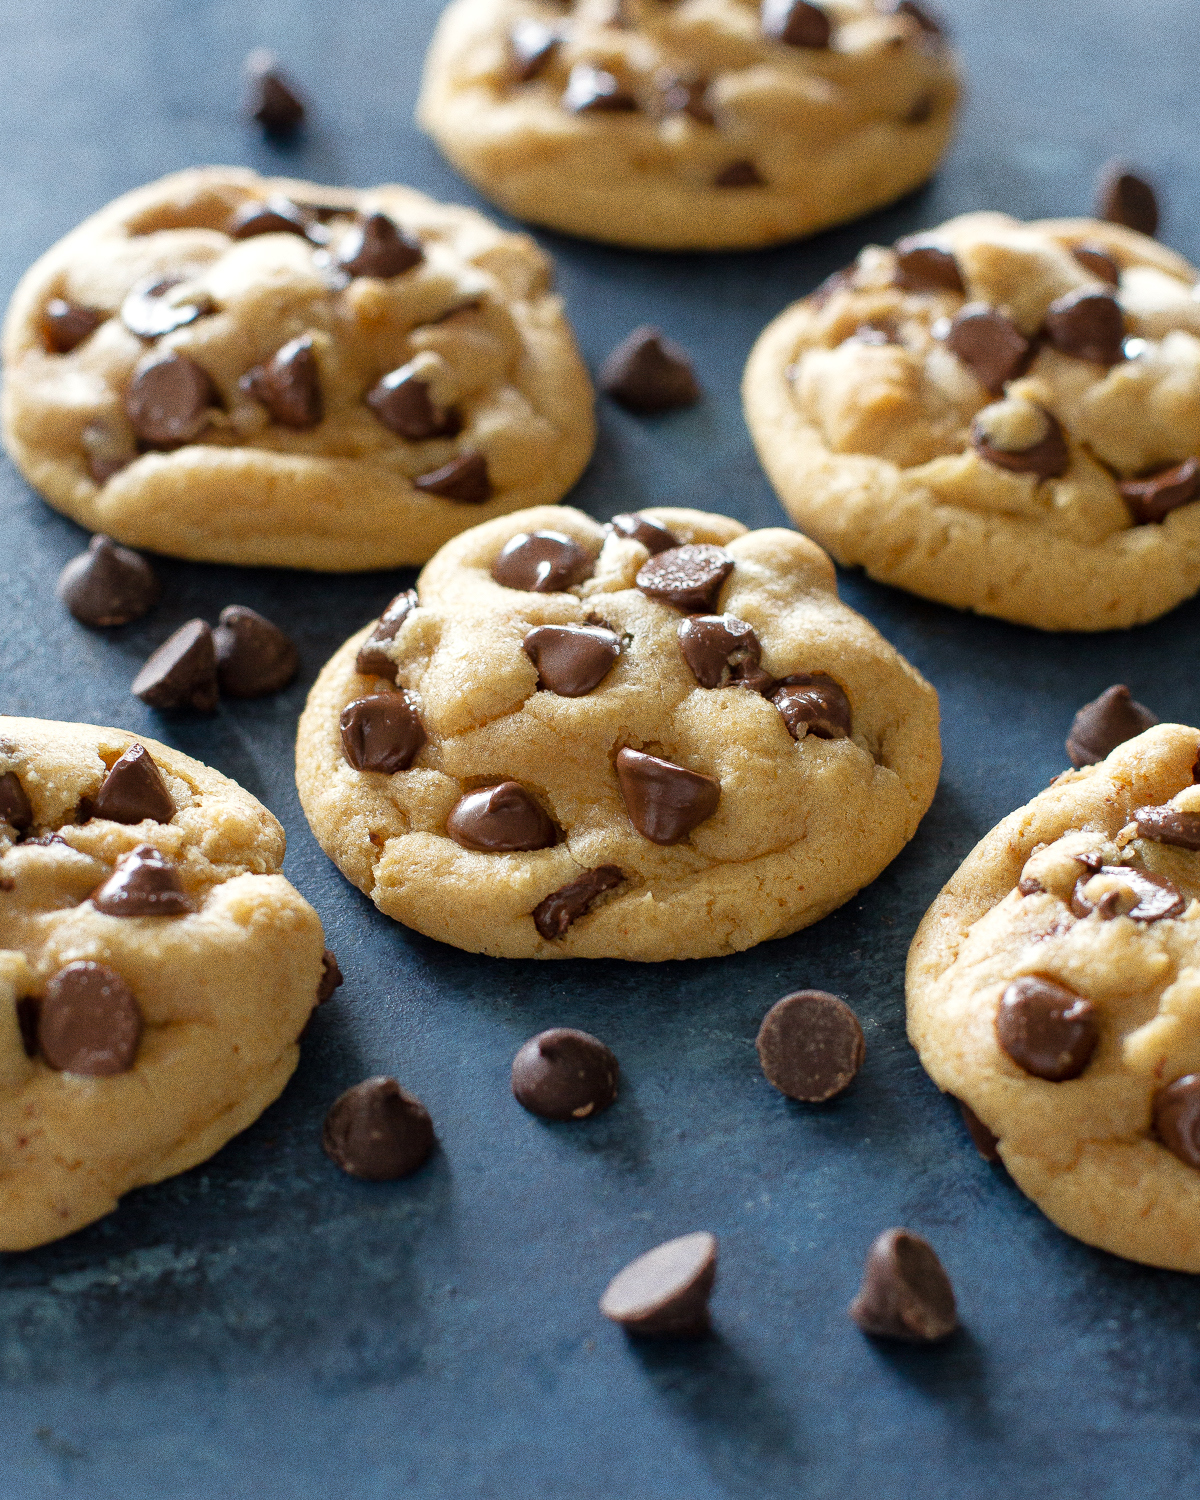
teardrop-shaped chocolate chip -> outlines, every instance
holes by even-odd
[[[1045,316],[1044,331],[1047,339],[1060,353],[1109,367],[1124,360],[1125,315],[1118,301],[1111,293],[1085,288],[1064,295],[1051,303]]]
[[[587,913],[599,895],[621,884],[625,878],[620,868],[615,866],[602,866],[584,872],[580,877],[547,896],[531,912],[538,934],[546,940],[555,940],[563,937],[572,924]]]
[[[762,0],[760,15],[760,27],[765,36],[797,48],[824,49],[829,47],[832,34],[832,25],[829,17],[822,7],[807,0]]]
[[[147,820],[168,824],[175,815],[176,807],[160,771],[149,752],[139,742],[134,742],[110,768],[95,797],[92,806],[92,816],[128,825]]]
[[[1126,915],[1136,922],[1148,923],[1181,915],[1187,903],[1172,882],[1158,875],[1130,866],[1101,865],[1098,869],[1088,867],[1075,886],[1069,903],[1076,916],[1086,917],[1095,912],[1103,921]]]
[[[289,341],[266,363],[253,368],[240,380],[241,387],[264,405],[276,423],[294,430],[307,430],[319,424],[324,414],[320,372],[312,337],[306,334]]]
[[[1088,1067],[1100,1037],[1095,1008],[1090,1001],[1054,981],[1036,976],[1026,976],[1009,984],[1002,995],[995,1022],[996,1038],[1004,1051],[1026,1074],[1059,1083],[1078,1077]]]
[[[186,893],[175,867],[153,846],[143,843],[121,859],[111,875],[94,893],[92,900],[98,911],[110,916],[128,918],[186,915],[194,909],[193,903]]]
[[[560,42],[558,33],[534,18],[527,17],[514,22],[509,34],[512,75],[517,82],[527,82],[538,76],[548,64]]]
[[[755,631],[747,622],[729,613],[722,615],[695,615],[681,622],[678,633],[681,651],[699,686],[710,689],[722,688],[733,681],[749,681],[755,685],[762,679],[764,689],[772,681],[759,669],[761,646]]]
[[[699,400],[701,392],[686,350],[655,327],[644,325],[637,328],[612,350],[600,370],[599,383],[604,391],[628,410],[644,416],[689,407]]]
[[[209,411],[218,404],[218,396],[209,375],[189,357],[174,350],[146,356],[137,366],[125,397],[126,411],[137,437],[150,448],[173,449],[195,440],[209,424]]]
[[[721,547],[708,544],[687,544],[653,555],[636,574],[636,585],[647,596],[691,613],[713,613],[723,584],[735,568],[734,559]]]
[[[417,477],[412,481],[416,489],[464,504],[482,504],[491,498],[493,491],[485,456],[473,451],[459,456],[440,468]]]
[[[198,290],[186,295],[175,290],[185,284],[180,276],[152,276],[136,284],[122,302],[120,319],[130,331],[140,338],[150,341],[190,324],[215,310],[212,297]]]
[[[421,1101],[403,1089],[391,1077],[371,1077],[341,1094],[325,1116],[322,1137],[323,1149],[345,1173],[370,1181],[390,1181],[408,1176],[423,1164],[436,1144],[432,1120]]]
[[[716,811],[720,796],[720,782],[662,758],[624,747],[617,755],[616,766],[622,797],[631,821],[638,832],[656,844],[669,845],[680,842]]]
[[[968,367],[984,387],[994,394],[1000,394],[1008,381],[1017,377],[1026,369],[1035,351],[1034,343],[1023,336],[1013,321],[998,309],[982,304],[968,304],[955,317],[946,336],[947,347]]]
[[[424,260],[424,251],[420,241],[401,230],[390,217],[381,212],[373,212],[349,233],[339,248],[337,261],[351,275],[388,279],[409,271]]]
[[[837,739],[849,737],[852,730],[852,711],[847,695],[834,679],[823,673],[794,674],[782,680],[771,695],[772,701],[779,710],[790,735],[799,742],[807,733],[823,739]]]
[[[619,536],[637,541],[646,548],[652,556],[680,545],[679,538],[666,527],[640,512],[616,514],[608,524],[612,532]]]
[[[1087,244],[1072,247],[1072,253],[1077,262],[1096,278],[1108,285],[1118,287],[1120,280],[1120,269],[1114,258],[1100,246]]]
[[[1142,704],[1132,699],[1128,686],[1118,684],[1107,689],[1096,699],[1086,704],[1077,712],[1066,742],[1067,753],[1074,766],[1081,767],[1102,762],[1114,748],[1159,723],[1159,717]]]
[[[753,161],[747,158],[739,158],[720,169],[713,179],[713,185],[718,188],[733,189],[765,186],[766,181]]]
[[[318,1006],[325,1004],[331,999],[335,991],[345,983],[344,978],[334,953],[326,947],[322,956],[322,970],[317,989],[316,1002]]]
[[[393,774],[407,769],[426,742],[426,733],[420,716],[418,699],[405,689],[393,692],[369,695],[353,701],[344,708],[340,720],[341,738],[346,761],[357,770]]]
[[[896,258],[896,282],[902,289],[915,292],[950,292],[965,296],[966,288],[958,263],[953,252],[922,236],[910,236],[898,240],[893,248]]]
[[[1192,1074],[1183,1076],[1155,1093],[1152,1105],[1152,1118],[1155,1133],[1164,1146],[1183,1162],[1194,1169],[1200,1169],[1200,1075]]]
[[[218,681],[222,693],[229,697],[249,699],[278,692],[292,680],[299,668],[299,655],[294,643],[278,626],[248,607],[233,605],[222,609],[217,627],[213,632]]]
[[[38,1048],[45,1062],[55,1070],[95,1077],[114,1076],[133,1067],[142,1030],[142,1016],[136,1000],[123,978],[109,967],[89,960],[69,964],[49,979],[38,1015]]]
[[[294,83],[283,71],[274,55],[265,49],[257,49],[248,55],[245,62],[247,81],[246,112],[259,123],[268,135],[287,136],[293,133],[302,122],[306,113],[305,104]]]
[[[359,649],[356,659],[356,670],[361,674],[382,677],[395,684],[399,669],[385,649],[387,644],[393,640],[410,613],[419,605],[416,590],[409,589],[401,592],[392,599]]]
[[[17,831],[22,831],[30,827],[33,821],[33,810],[28,797],[16,773],[11,770],[0,776],[0,822],[6,823]]]
[[[947,1337],[958,1326],[954,1289],[935,1251],[925,1239],[899,1227],[883,1232],[871,1245],[865,1264],[861,1287],[849,1310],[849,1316],[863,1332],[879,1337],[914,1343],[930,1343]]]
[[[194,619],[181,626],[149,657],[133,681],[130,692],[152,707],[168,710],[189,709],[199,712],[215,711],[219,697],[215,645],[211,628],[203,619]]]
[[[518,782],[510,780],[465,794],[455,805],[447,818],[447,834],[463,847],[480,852],[507,852],[530,851],[549,847],[557,842],[557,829],[539,802]]]
[[[1138,808],[1133,815],[1139,837],[1165,844],[1192,850],[1200,850],[1200,813],[1188,812],[1167,804],[1159,806]]]
[[[461,430],[461,420],[454,408],[440,409],[433,404],[428,383],[420,378],[410,363],[385,374],[367,394],[365,400],[383,426],[397,435],[412,441],[421,441],[437,437],[454,436]]]
[[[975,450],[986,462],[1010,472],[1035,475],[1040,481],[1061,476],[1069,468],[1070,454],[1061,426],[1051,413],[1026,401],[1009,400],[984,409],[976,416],[971,429],[971,442]],[[1010,421],[1011,408],[1022,408],[1017,422]]]
[[[612,630],[597,626],[565,626],[546,625],[533,628],[524,637],[523,648],[539,671],[539,687],[562,696],[581,697],[591,692],[608,674],[620,654],[620,638]]]
[[[562,532],[543,530],[532,533],[518,532],[502,548],[491,568],[493,580],[507,588],[540,593],[565,591],[591,577],[594,567],[594,557],[578,542]]]
[[[56,297],[49,300],[46,306],[43,319],[44,334],[47,347],[53,354],[68,354],[86,340],[109,316],[99,308],[69,302],[65,299]]]
[[[250,200],[240,206],[228,224],[226,232],[234,239],[240,240],[273,233],[286,233],[306,237],[312,216],[291,200],[281,195],[273,195],[265,200]]]
[[[107,536],[97,534],[91,538],[87,551],[70,560],[59,575],[56,593],[74,617],[90,627],[111,627],[126,624],[143,617],[158,600],[161,590],[158,579],[150,564],[136,552],[119,545]]]
[[[1194,457],[1147,476],[1119,482],[1119,489],[1137,525],[1159,523],[1171,512],[1200,499],[1200,465]]]

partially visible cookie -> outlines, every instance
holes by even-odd
[[[1116,747],[1103,762],[1067,774],[992,830],[972,852],[926,914],[909,953],[907,979],[909,1035],[933,1081],[963,1103],[987,1133],[1014,1180],[1062,1229],[1088,1243],[1148,1264],[1200,1273],[1200,785],[1196,783],[1200,730],[1162,724]]]
[[[553,0],[456,0],[443,13],[426,61],[417,118],[455,164],[484,194],[518,217],[589,238],[642,247],[710,249],[757,246],[798,237],[849,219],[901,196],[931,175],[950,141],[958,93],[956,59],[930,9],[911,0],[762,0],[578,0],[572,7]]]
[[[787,530],[748,531],[731,519],[678,508],[621,516],[606,528],[574,509],[542,507],[477,527],[441,549],[411,590],[337,652],[315,683],[298,730],[297,778],[302,804],[321,846],[382,911],[430,936],[468,950],[508,957],[619,957],[649,961],[734,952],[816,921],[874,878],[910,837],[933,796],[940,764],[936,694],[864,620],[838,601],[832,566],[815,545]]]
[[[1153,619],[1195,593],[1200,584],[1200,315],[1197,270],[1161,244],[1119,225],[1080,219],[1023,224],[997,213],[967,215],[889,248],[868,247],[854,264],[770,323],[751,353],[743,385],[746,416],[762,463],[796,523],[844,564],[861,565],[876,578],[951,605],[1051,630],[1100,630]]]
[[[58,1238],[112,1211],[122,1193],[197,1165],[250,1123],[278,1096],[298,1061],[297,1039],[316,1003],[325,972],[321,923],[280,872],[285,837],[274,817],[236,783],[177,751],[119,730],[0,716],[0,1250],[21,1250]]]
[[[333,189],[233,168],[203,168],[178,173],[116,199],[49,250],[24,276],[11,303],[4,336],[3,432],[11,456],[44,498],[82,524],[131,545],[198,560],[349,570],[422,562],[452,535],[490,516],[561,498],[586,465],[594,439],[591,385],[551,282],[551,264],[528,237],[505,233],[473,210],[441,204],[408,188]]]

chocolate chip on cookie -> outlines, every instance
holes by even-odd
[[[971,426],[971,444],[984,461],[1011,472],[1035,475],[1040,481],[1065,474],[1070,462],[1070,454],[1062,429],[1056,418],[1043,408],[1023,398],[1014,397],[997,402],[978,413]]]
[[[387,1076],[371,1077],[345,1091],[331,1106],[323,1123],[322,1144],[326,1153],[346,1174],[372,1181],[393,1181],[412,1174],[427,1160],[436,1141],[431,1116],[420,1101]]]
[[[602,866],[584,872],[580,877],[543,899],[531,914],[539,935],[547,940],[553,940],[563,937],[571,925],[587,913],[598,896],[622,883],[625,877],[617,866]]]
[[[660,78],[660,104],[664,114],[686,114],[698,123],[711,126],[716,122],[708,97],[709,79],[702,77],[687,77],[668,72]]]
[[[27,1057],[33,1060],[37,1055],[38,1049],[37,1032],[41,1003],[36,996],[21,996],[16,1002],[15,1006],[22,1049]]]
[[[1166,878],[1130,866],[1097,864],[1098,856],[1078,856],[1086,871],[1076,883],[1070,899],[1071,910],[1076,916],[1086,917],[1095,912],[1103,921],[1126,915],[1135,921],[1146,923],[1179,916],[1187,904],[1178,889]]]
[[[1137,525],[1159,523],[1171,512],[1200,498],[1200,465],[1194,457],[1138,479],[1120,481],[1118,487]]]
[[[256,49],[247,56],[244,66],[247,76],[246,110],[249,115],[261,125],[268,134],[284,136],[292,133],[304,119],[306,107],[293,82],[281,69],[276,58],[264,49]]]
[[[635,329],[609,354],[600,371],[600,383],[605,392],[629,410],[639,414],[656,414],[693,405],[701,395],[687,352],[655,327],[645,324]]]
[[[546,1119],[566,1121],[584,1119],[609,1107],[616,1100],[618,1088],[618,1061],[610,1049],[595,1036],[579,1030],[559,1027],[543,1031],[526,1042],[513,1059],[511,1080],[514,1097],[529,1111]]]
[[[190,709],[199,712],[214,712],[218,701],[218,683],[215,647],[212,630],[203,619],[192,619],[176,630],[147,660],[132,683],[131,692],[152,707],[169,710]]]
[[[213,633],[218,681],[221,692],[230,697],[246,699],[263,696],[279,691],[291,681],[299,667],[299,655],[293,642],[280,628],[249,607],[232,605],[223,609]]]
[[[1159,224],[1159,209],[1156,194],[1149,183],[1129,170],[1125,162],[1111,161],[1102,168],[1097,181],[1095,213],[1097,218],[1122,225],[1152,237],[1156,234]]]
[[[818,1104],[838,1096],[848,1087],[861,1068],[865,1055],[865,1040],[860,1023],[851,1008],[840,998],[820,990],[805,990],[785,996],[771,1007],[761,1024],[755,1043],[764,1075],[773,1086],[789,1098]]]
[[[720,796],[720,783],[716,779],[693,771],[665,759],[624,747],[616,756],[616,768],[622,796],[630,820],[639,833],[656,844],[667,845],[678,843],[716,811]]]
[[[572,66],[562,98],[563,107],[573,113],[632,112],[638,109],[637,100],[613,73],[590,64],[580,62]]]
[[[142,1017],[137,1001],[121,976],[105,965],[90,961],[77,961],[58,971],[48,982],[38,1013],[38,1048],[45,1062],[54,1070],[94,1077],[113,1076],[127,1071],[133,1066],[142,1032]]]
[[[746,158],[740,158],[723,167],[713,178],[713,185],[718,188],[733,189],[764,186],[765,180],[754,163]]]
[[[1074,258],[1091,274],[1104,283],[1116,287],[1120,281],[1120,268],[1112,256],[1100,246],[1089,244],[1082,244],[1071,248]]]
[[[179,276],[153,276],[136,284],[122,302],[120,318],[130,332],[149,342],[189,324],[214,311],[214,304],[208,294],[193,289],[189,292],[185,281]]]
[[[760,667],[761,647],[757,634],[747,622],[730,614],[718,615],[694,615],[681,622],[678,633],[681,651],[700,686],[711,689],[721,688],[732,682],[745,683],[758,691],[767,692],[774,682]]]
[[[1084,288],[1069,293],[1051,302],[1046,314],[1043,330],[1049,342],[1061,353],[1106,366],[1117,364],[1125,359],[1123,346],[1125,335],[1124,315],[1118,300],[1109,293]]]
[[[340,717],[341,740],[346,761],[356,770],[393,774],[407,769],[427,741],[416,696],[404,689],[392,692],[369,695],[347,704]]]
[[[1152,1114],[1154,1132],[1163,1145],[1188,1166],[1200,1170],[1200,1075],[1190,1074],[1182,1077],[1156,1092],[1153,1097]]]
[[[413,481],[415,489],[464,504],[482,504],[491,498],[493,491],[485,455],[476,452],[461,455],[439,468],[416,477]]]
[[[1138,808],[1133,815],[1139,837],[1156,842],[1192,850],[1200,850],[1200,813],[1188,812],[1167,804],[1160,806]]]
[[[781,680],[771,694],[771,700],[778,709],[792,738],[800,742],[808,733],[822,739],[849,738],[852,728],[852,711],[847,695],[834,679],[823,673],[793,674]]]
[[[900,1227],[883,1232],[869,1248],[860,1291],[848,1309],[851,1318],[862,1331],[874,1336],[916,1343],[934,1342],[949,1336],[958,1325],[954,1289],[935,1251],[926,1240]]]
[[[698,1231],[666,1242],[638,1257],[615,1276],[606,1289],[599,1303],[601,1313],[633,1336],[685,1338],[703,1336],[710,1328],[708,1303],[716,1278],[718,1243],[713,1234]]]
[[[265,200],[250,200],[240,206],[228,224],[226,231],[232,238],[240,240],[271,233],[286,233],[307,237],[313,217],[290,199],[281,195],[273,195]]]
[[[112,874],[94,893],[91,899],[97,910],[109,916],[124,918],[186,915],[194,910],[194,904],[185,891],[176,868],[153,845],[143,844],[121,858]]]
[[[897,241],[893,247],[896,259],[896,282],[904,290],[915,292],[950,292],[965,296],[966,289],[958,262],[951,251],[922,236],[908,236]]]
[[[527,82],[538,76],[548,64],[560,42],[560,37],[554,30],[533,18],[527,17],[514,22],[509,34],[509,44],[513,77],[520,82]]]
[[[136,435],[147,447],[169,450],[193,441],[209,424],[211,409],[218,404],[217,392],[208,374],[187,356],[174,350],[147,355],[137,366],[125,398],[125,407]]]
[[[409,589],[401,592],[392,599],[357,653],[356,670],[362,675],[383,677],[394,684],[397,679],[397,665],[383,648],[394,638],[412,610],[419,606],[416,590]]]
[[[28,797],[16,773],[11,770],[0,775],[0,822],[6,823],[17,831],[22,831],[29,828],[33,821],[33,810]]]
[[[311,335],[305,334],[291,340],[280,348],[267,363],[252,368],[239,382],[242,388],[265,406],[276,424],[296,430],[309,430],[321,422],[324,410],[319,367]]]
[[[829,17],[821,7],[806,0],[762,0],[760,15],[761,28],[764,35],[797,48],[823,49],[829,47],[832,34],[832,26]]]
[[[972,303],[964,307],[955,317],[946,336],[946,344],[959,359],[970,368],[983,386],[993,394],[1001,394],[1006,383],[1021,374],[1032,359],[1036,346],[1021,333],[1012,319],[997,309],[984,304]]]
[[[530,851],[549,847],[557,843],[557,828],[539,802],[516,781],[510,780],[465,794],[453,807],[447,819],[447,834],[463,847],[480,852],[513,852]]]
[[[998,1149],[998,1138],[963,1100],[957,1100],[962,1118],[972,1141],[981,1157],[991,1163],[999,1162],[1001,1158]]]
[[[170,823],[176,812],[175,804],[157,765],[144,746],[135,741],[110,768],[92,803],[92,814],[96,817],[128,825],[147,820],[163,823]]]
[[[1010,983],[1003,992],[995,1020],[995,1032],[1001,1049],[1025,1072],[1048,1081],[1061,1082],[1078,1077],[1089,1065],[1100,1037],[1095,1007],[1090,1001],[1054,981],[1036,976],[1027,976]]]
[[[420,379],[413,364],[409,363],[384,375],[364,398],[381,423],[389,430],[406,439],[420,441],[436,437],[455,436],[461,429],[461,418],[453,408],[442,409],[434,406],[427,381]]]
[[[60,573],[56,589],[58,597],[81,623],[96,627],[109,627],[127,624],[144,616],[158,600],[162,588],[151,566],[140,554],[119,545],[106,535],[98,534],[91,538],[87,551],[70,560]]]
[[[620,637],[612,630],[598,626],[566,626],[544,625],[531,629],[523,639],[523,648],[539,671],[539,687],[564,697],[581,697],[592,691],[608,673],[620,655]]]
[[[1142,704],[1132,699],[1129,689],[1124,685],[1115,685],[1105,690],[1097,699],[1086,704],[1077,712],[1066,741],[1067,754],[1074,766],[1081,767],[1102,762],[1116,746],[1139,735],[1160,722],[1158,716]]]
[[[95,307],[72,303],[57,296],[47,302],[44,314],[44,332],[46,345],[50,352],[58,354],[67,354],[89,337],[109,315]]]
[[[649,597],[674,606],[688,613],[713,613],[724,582],[734,570],[734,560],[724,548],[710,544],[687,544],[653,555],[636,574],[636,586]]]
[[[636,541],[645,546],[652,556],[680,545],[679,538],[668,529],[641,512],[617,514],[608,524],[608,528],[613,534]]]
[[[339,247],[336,262],[352,276],[366,276],[381,279],[389,279],[409,271],[424,260],[424,251],[421,242],[401,230],[389,216],[381,212],[372,212],[350,231]]]
[[[595,565],[592,555],[571,537],[555,531],[538,531],[533,533],[518,532],[502,548],[491,568],[493,580],[507,588],[542,593],[566,591],[591,576]]]

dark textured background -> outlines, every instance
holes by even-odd
[[[1163,716],[1196,723],[1200,606],[1128,634],[1058,639],[966,617],[848,576],[843,591],[942,692],[946,761],[941,791],[913,844],[871,888],[814,929],[723,962],[511,964],[459,954],[394,926],[343,881],[309,836],[292,784],[292,731],[306,691],[324,659],[413,574],[337,578],[162,562],[167,601],[142,624],[103,636],[85,631],[54,602],[53,580],[85,535],[45,508],[7,464],[0,466],[3,711],[110,724],[157,736],[234,776],[280,816],[289,834],[288,874],[321,913],[348,980],[309,1032],[300,1069],[281,1102],[205,1167],[132,1196],[106,1221],[35,1254],[0,1256],[0,1496],[427,1498],[431,1500],[707,1500],[711,1497],[1171,1496],[1194,1492],[1200,1419],[1200,1284],[1117,1261],[1065,1238],[978,1156],[904,1040],[902,971],[907,946],[922,912],[977,837],[1064,767],[1063,738],[1077,704],[1119,679]],[[745,354],[765,321],[860,248],[980,206],[1031,216],[1087,210],[1093,169],[1118,150],[1155,171],[1166,193],[1165,240],[1194,257],[1200,246],[1194,99],[1200,11],[1194,0],[947,1],[972,80],[960,141],[936,184],[892,210],[792,249],[706,259],[626,253],[542,235],[592,366],[633,323],[655,319],[693,350],[708,396],[695,411],[650,422],[602,405],[598,455],[572,499],[600,517],[650,503],[695,504],[763,525],[784,520],[745,436],[736,391]],[[420,59],[439,8],[435,1],[222,0],[7,0],[0,36],[3,295],[30,260],[84,215],[133,185],[194,162],[231,162],[357,186],[398,179],[459,201],[477,201],[410,124]],[[233,602],[254,605],[293,632],[303,653],[303,678],[274,701],[225,704],[214,719],[161,718],[127,693],[136,665],[183,620]],[[695,1346],[634,1346],[596,1314],[596,1297],[626,1259],[664,1238],[705,1226],[722,1239],[714,1338]],[[788,1103],[763,1081],[752,1045],[761,1014],[784,991],[812,984],[847,995],[868,1033],[867,1065],[846,1098],[820,1110]],[[930,1236],[955,1280],[965,1327],[945,1346],[917,1351],[868,1342],[844,1317],[869,1240],[897,1222]],[[428,1103],[442,1150],[415,1179],[382,1187],[345,1179],[320,1153],[319,1122],[341,1088],[388,1070]],[[553,1023],[585,1027],[612,1044],[624,1068],[624,1092],[612,1111],[585,1126],[548,1126],[520,1110],[508,1094],[509,1059],[528,1034]],[[315,103],[310,130],[292,150],[271,149],[237,119],[240,58],[259,43],[278,49]]]

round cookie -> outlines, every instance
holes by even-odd
[[[732,953],[815,922],[875,877],[912,835],[934,792],[941,764],[936,693],[868,623],[838,601],[832,565],[816,546],[786,529],[747,532],[737,521],[678,508],[618,517],[608,528],[572,509],[542,507],[479,526],[448,544],[375,624],[352,637],[323,668],[301,719],[296,759],[301,803],[319,842],[343,872],[387,914],[444,943],[501,957],[671,959]]]
[[[451,160],[484,194],[518,217],[589,238],[652,249],[722,249],[760,246],[795,238],[856,217],[903,195],[931,175],[950,141],[958,93],[956,59],[929,11],[911,0],[794,0],[577,0],[573,6],[550,0],[457,0],[444,11],[427,58],[417,117]]]
[[[316,914],[280,873],[285,835],[270,813],[234,782],[183,754],[117,729],[0,716],[0,1251],[24,1250],[67,1234],[113,1210],[121,1194],[199,1164],[250,1123],[278,1096],[299,1060],[296,1042],[325,984],[322,929]]]
[[[974,1113],[1019,1187],[1062,1229],[1090,1244],[1156,1266],[1200,1272],[1200,883],[1200,785],[1196,784],[1200,731],[1162,724],[1117,747],[1104,762],[1059,776],[1049,789],[1006,818],[977,845],[928,911],[912,944],[907,967],[908,1033],[932,1079]]]
[[[1200,303],[1196,271],[1172,251],[1122,226],[1082,219],[1023,224],[996,213],[963,216],[890,248],[874,247],[767,326],[749,358],[743,388],[746,416],[760,459],[795,522],[845,564],[861,565],[874,577],[934,600],[1048,630],[1099,630],[1151,620],[1193,594],[1200,582],[1200,414]]]
[[[227,167],[186,170],[122,196],[83,223],[34,263],[14,294],[4,333],[3,434],[8,450],[28,480],[56,507],[92,530],[170,555],[238,564],[353,570],[422,562],[451,536],[484,518],[560,498],[581,474],[595,441],[591,386],[558,297],[550,291],[552,265],[528,237],[505,233],[470,209],[440,204],[408,188],[332,189]]]

